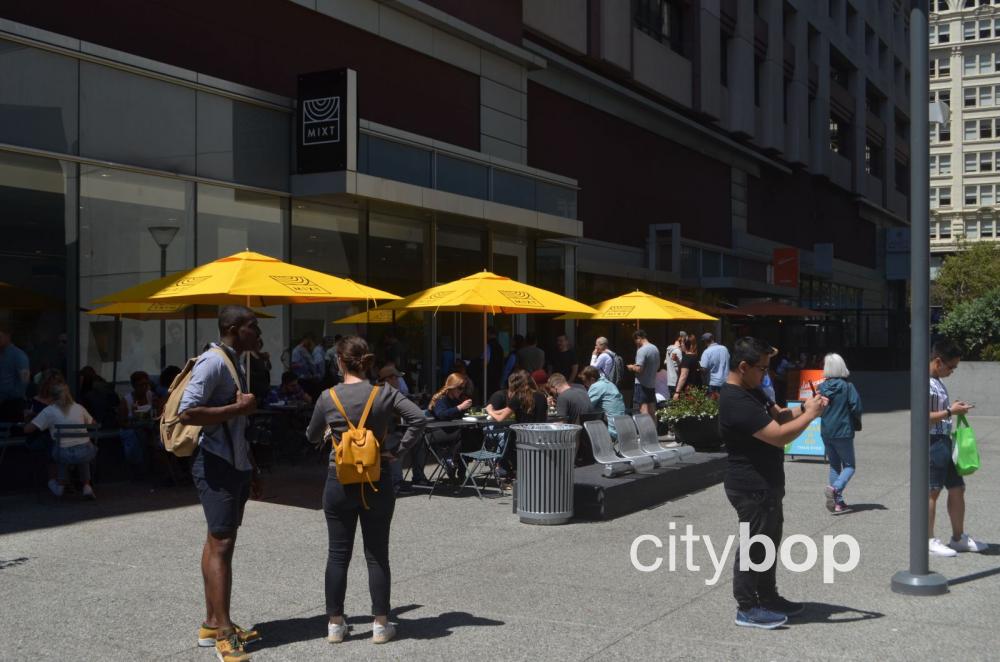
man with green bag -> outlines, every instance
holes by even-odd
[[[958,552],[980,552],[986,549],[987,545],[970,537],[964,530],[965,504],[965,483],[953,457],[952,416],[958,416],[961,422],[973,406],[961,401],[951,402],[946,388],[941,380],[953,374],[961,360],[961,351],[952,341],[942,340],[934,343],[930,359],[930,384],[929,497],[929,551],[932,555],[946,557],[956,556]],[[948,489],[947,508],[952,527],[952,536],[947,545],[933,535],[937,500],[942,488]],[[972,431],[967,422],[959,430],[963,446],[968,447],[967,439]]]

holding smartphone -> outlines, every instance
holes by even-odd
[[[811,390],[813,396],[815,397],[817,394],[817,392],[813,382],[810,380],[808,383]]]

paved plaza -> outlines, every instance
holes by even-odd
[[[335,647],[325,642],[323,574],[326,560],[326,526],[319,506],[323,475],[321,464],[282,468],[272,476],[269,499],[249,503],[235,558],[234,618],[243,625],[257,623],[265,640],[251,649],[259,661],[332,658],[432,660],[480,658],[494,660],[674,659],[691,660],[997,659],[1000,582],[1000,483],[993,478],[1000,465],[1000,418],[973,417],[985,467],[969,480],[967,530],[992,544],[987,553],[931,560],[931,568],[952,579],[950,594],[933,598],[902,597],[889,591],[890,576],[907,565],[908,413],[869,414],[857,440],[858,472],[845,495],[858,512],[834,518],[823,507],[826,465],[807,461],[788,462],[785,534],[805,533],[820,543],[820,562],[801,575],[778,569],[779,587],[788,598],[807,602],[807,612],[779,631],[736,628],[729,564],[715,585],[705,585],[714,572],[703,544],[694,548],[701,572],[687,571],[680,542],[676,571],[637,572],[628,553],[635,536],[652,533],[666,542],[688,525],[720,542],[736,531],[735,517],[720,485],[615,521],[540,527],[521,524],[511,512],[511,497],[482,501],[474,498],[411,496],[398,500],[393,529],[393,620],[399,623],[399,638],[386,646],[371,645],[366,571],[358,540],[346,599],[352,637]],[[205,524],[191,487],[152,492],[138,484],[100,484],[98,503],[39,501],[31,493],[0,498],[0,660],[212,660],[213,652],[195,647],[195,631],[203,610],[199,562]],[[822,538],[850,532],[861,543],[861,562],[853,572],[838,575],[834,584],[823,584]],[[947,535],[947,517],[940,503],[938,534]],[[648,544],[641,554],[648,562],[655,551]]]

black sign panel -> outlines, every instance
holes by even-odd
[[[302,174],[356,169],[357,120],[356,105],[356,72],[345,68],[337,70],[300,75],[298,82],[298,109],[296,141],[297,161],[297,172]]]

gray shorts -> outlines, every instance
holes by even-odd
[[[218,535],[235,532],[242,522],[245,505],[249,497],[252,471],[239,471],[225,460],[209,452],[199,449],[192,463],[191,473],[205,514],[209,532]]]

